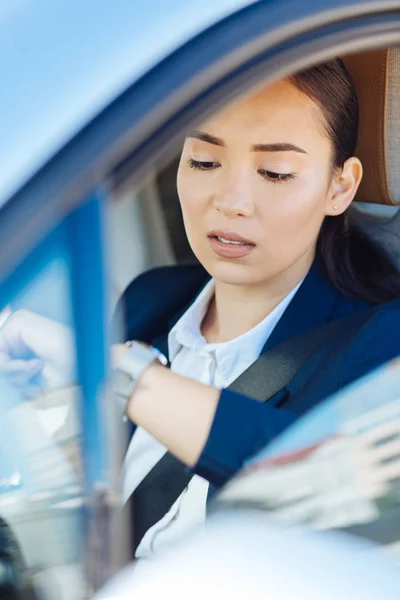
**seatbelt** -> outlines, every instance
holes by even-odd
[[[304,364],[320,347],[333,339],[339,330],[346,332],[344,340],[345,344],[353,338],[374,313],[370,310],[348,317],[332,321],[315,329],[303,333],[276,346],[262,355],[227,388],[251,397],[260,402],[266,402],[287,386]],[[162,519],[188,485],[194,474],[191,469],[167,452],[138,486],[131,496],[134,538],[134,545],[136,549],[146,532],[156,523]]]

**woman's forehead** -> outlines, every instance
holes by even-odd
[[[228,138],[237,133],[244,137],[262,137],[253,141],[257,144],[264,137],[273,137],[285,135],[290,137],[304,136],[325,136],[321,126],[321,112],[316,103],[298,90],[289,80],[285,79],[271,85],[267,85],[248,95],[230,104],[219,111],[201,125],[201,130],[219,137]]]

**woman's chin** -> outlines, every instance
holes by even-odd
[[[262,282],[266,278],[266,274],[253,266],[248,264],[244,265],[237,264],[232,261],[222,261],[214,262],[213,260],[213,264],[204,265],[206,269],[215,280],[222,283],[230,285],[256,285]]]

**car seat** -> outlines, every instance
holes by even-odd
[[[360,119],[359,134],[356,154],[362,162],[364,171],[363,179],[351,209],[351,217],[368,236],[385,248],[395,263],[400,269],[400,92],[400,46],[388,49],[364,52],[347,56],[343,60],[353,79],[358,95],[360,110]]]

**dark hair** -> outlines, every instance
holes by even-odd
[[[367,237],[351,220],[346,212],[341,215],[325,217],[318,239],[317,254],[331,283],[346,297],[364,301],[372,305],[378,304],[400,298],[400,273],[384,250]],[[323,115],[326,132],[332,142],[332,169],[341,168],[346,160],[354,154],[357,141],[359,114],[357,94],[352,80],[342,61],[336,59],[293,75],[290,80],[297,89],[315,102],[319,107]]]

